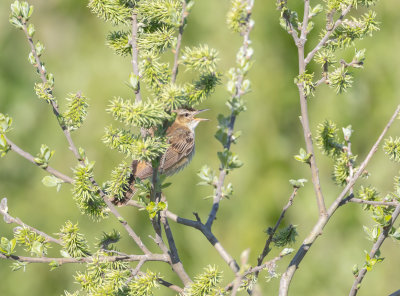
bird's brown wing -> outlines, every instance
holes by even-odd
[[[153,173],[153,169],[151,165],[151,163],[141,162],[140,161],[135,172],[134,170],[133,172],[134,176],[139,178],[143,180],[149,178]]]
[[[179,127],[174,129],[169,133],[167,132],[169,140],[170,146],[161,160],[160,169],[162,171],[168,171],[172,167],[180,162],[184,157],[188,156],[193,149],[195,141],[193,132],[186,128],[181,128]]]

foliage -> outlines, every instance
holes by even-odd
[[[209,295],[211,296],[224,295],[223,289],[219,288],[218,285],[222,279],[222,273],[214,266],[207,266],[204,272],[196,277],[194,282],[186,289],[184,295],[187,296],[204,296]]]
[[[87,110],[88,106],[87,99],[83,94],[79,92],[75,94],[69,94],[66,100],[68,101],[68,105],[67,109],[62,115],[65,124],[69,130],[75,130],[79,128],[82,124],[85,119],[87,114]]]
[[[129,286],[130,290],[129,295],[136,296],[153,296],[154,294],[154,289],[160,288],[159,287],[158,280],[160,277],[159,275],[153,272],[148,270],[146,273],[143,273],[134,277],[134,278],[129,284]]]
[[[73,197],[78,207],[82,213],[89,215],[92,219],[98,220],[107,216],[105,203],[98,193],[99,189],[92,184],[91,180],[94,176],[93,171],[94,163],[86,163],[85,165],[79,164],[74,170],[74,174],[73,193]]]
[[[33,255],[40,257],[44,257],[47,253],[47,249],[50,248],[50,245],[43,236],[39,235],[35,232],[25,227],[18,227],[14,229],[14,236],[18,245],[25,247],[25,251],[29,252]]]
[[[78,224],[74,224],[70,221],[67,221],[64,226],[61,227],[60,231],[59,236],[63,243],[63,251],[66,251],[62,254],[68,256],[75,258],[80,257],[85,257],[90,255],[88,244],[86,240],[83,235],[79,231]]]
[[[68,221],[62,227],[59,234],[62,256],[69,259],[77,258],[76,262],[86,262],[86,269],[76,272],[75,279],[87,295],[154,295],[161,284],[168,286],[159,273],[148,270],[144,273],[140,269],[153,253],[147,249],[109,200],[122,202],[133,181],[138,192],[136,200],[131,204],[147,212],[155,231],[154,240],[167,259],[159,260],[170,264],[183,282],[183,295],[228,295],[231,290],[221,287],[222,274],[216,266],[209,266],[189,284],[183,280],[176,266],[181,264],[167,219],[196,228],[202,232],[222,256],[237,276],[231,285],[240,290],[248,289],[251,294],[256,287],[258,275],[247,262],[248,258],[238,267],[234,259],[226,254],[211,230],[221,199],[233,197],[234,192],[232,183],[225,180],[226,176],[244,165],[231,144],[237,144],[242,132],[234,129],[237,117],[247,110],[246,101],[242,98],[253,89],[247,74],[254,64],[252,43],[248,36],[254,25],[251,16],[254,0],[232,0],[226,21],[229,28],[242,37],[243,43],[236,55],[236,64],[223,75],[218,70],[219,52],[206,44],[190,46],[180,49],[182,34],[187,24],[187,17],[194,4],[193,0],[89,0],[88,8],[98,17],[118,27],[106,36],[106,44],[118,55],[131,59],[132,70],[126,83],[132,92],[132,99],[124,99],[116,94],[111,100],[107,112],[124,127],[107,127],[102,140],[107,147],[121,152],[124,159],[112,170],[110,178],[100,186],[95,180],[94,163],[89,161],[83,149],[76,148],[69,133],[81,127],[87,115],[88,99],[80,92],[67,95],[65,112],[60,112],[54,93],[54,77],[40,60],[46,47],[40,42],[32,42],[36,30],[30,19],[33,9],[27,2],[15,1],[11,6],[10,24],[23,30],[32,48],[27,59],[36,69],[41,81],[34,84],[35,94],[50,105],[78,162],[73,171],[73,182],[62,174],[55,174],[49,163],[54,153],[47,145],[42,145],[38,154],[30,159],[49,174],[42,179],[44,185],[59,189],[62,183],[72,183],[72,195],[81,213],[99,221],[112,213],[144,253],[134,270],[128,261],[132,258],[116,249],[122,235],[116,230],[102,235],[95,250],[91,252],[85,236],[79,230],[78,225]],[[309,8],[309,15],[302,20],[302,15],[289,7],[286,0],[276,2],[280,13],[280,25],[294,38],[303,62],[295,80],[306,108],[310,95],[314,96],[318,87],[326,82],[339,95],[354,85],[353,69],[363,68],[366,58],[364,49],[355,49],[356,42],[380,30],[375,11],[358,11],[375,5],[376,0],[326,0]],[[230,97],[226,100],[227,114],[219,114],[215,137],[222,146],[217,153],[219,167],[217,171],[204,164],[199,174],[200,184],[212,187],[213,206],[205,224],[195,212],[196,220],[181,218],[169,212],[167,199],[160,192],[170,184],[164,183],[164,176],[156,176],[150,180],[133,179],[131,160],[153,164],[155,173],[162,157],[170,146],[165,132],[172,122],[175,108],[193,108],[208,99],[222,80]],[[383,197],[371,186],[357,188],[353,181],[363,168],[355,166],[357,157],[351,150],[351,126],[343,128],[343,138],[334,121],[326,120],[317,127],[316,143],[323,153],[333,160],[333,178],[336,185],[351,187],[350,194],[337,202],[338,207],[356,196],[366,203],[363,207],[375,222],[372,227],[363,226],[368,238],[375,244],[385,235],[400,240],[400,230],[393,225],[396,218],[394,208],[380,203],[397,203],[400,199],[400,178],[396,176],[394,190]],[[268,270],[267,280],[279,276],[276,262],[295,250],[287,247],[262,267],[264,259],[270,250],[269,242],[278,248],[294,245],[298,234],[296,225],[277,228],[298,189],[306,185],[307,178],[289,180],[294,190],[289,204],[284,209],[275,228],[268,228],[265,250],[267,254],[259,257],[257,268]],[[30,228],[24,226],[15,228],[13,239],[1,237],[0,254],[4,258],[17,260],[15,247],[19,245],[36,257],[44,257],[50,247],[49,238]],[[318,169],[315,164],[315,154],[307,144],[307,150],[302,148],[294,158],[299,162],[308,164],[312,170],[313,185],[319,191]],[[0,112],[0,156],[16,148],[6,141],[5,133],[11,130],[12,118]],[[319,28],[312,19],[320,14],[324,14],[326,26],[320,29],[316,47],[307,54],[304,46],[310,32]],[[383,148],[390,159],[400,162],[400,138],[386,138]],[[379,252],[366,252],[363,268],[368,271],[383,260]],[[313,143],[304,126],[309,120],[302,114],[301,120],[306,136],[306,144]],[[312,73],[307,64],[313,60],[322,67]],[[177,77],[179,65],[192,73]],[[13,266],[14,270],[25,268],[27,263],[17,261]],[[62,265],[62,259],[50,263],[51,270]],[[355,54],[349,63],[344,59],[353,49]],[[7,210],[2,209],[5,221],[10,222]],[[360,271],[357,266],[352,272],[357,276]],[[320,209],[320,217],[327,213]],[[50,238],[57,245],[57,240]]]

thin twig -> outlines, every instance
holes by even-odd
[[[346,140],[347,144],[347,148],[346,150],[349,160],[347,166],[348,164],[349,170],[349,176],[347,180],[347,182],[353,178],[354,172],[352,156],[351,143],[350,139],[347,138]],[[351,187],[350,190],[350,194],[353,194],[353,187]]]
[[[387,226],[383,227],[383,231],[380,235],[377,240],[374,244],[369,254],[370,259],[374,258],[385,240],[389,235],[389,231],[390,231],[394,223],[398,217],[400,213],[400,205],[398,205],[392,215],[390,222]],[[350,291],[349,296],[354,296],[358,293],[361,283],[367,272],[367,268],[365,267],[359,271],[358,275],[354,281],[353,285]]]
[[[221,165],[219,170],[220,171],[216,188],[216,192],[213,198],[213,205],[210,212],[205,226],[211,230],[212,225],[215,219],[219,208],[219,204],[222,198],[222,190],[227,172]],[[252,9],[254,4],[254,0],[247,0],[247,13],[246,17],[247,27],[242,34],[243,38],[243,45],[241,49],[245,57],[247,54],[250,42],[250,34],[252,27],[250,24]],[[233,134],[234,126],[236,118],[236,113],[232,110],[229,120],[227,135],[227,140],[224,146],[224,150],[229,150],[233,139]],[[233,97],[240,98],[244,94],[241,89],[241,86],[245,75],[238,75],[236,83],[236,91]]]
[[[245,271],[242,275],[242,279],[251,274],[254,273],[256,274],[263,270],[267,269],[273,271],[274,271],[276,266],[276,262],[280,260],[285,256],[289,254],[282,254],[283,253],[280,254],[271,260],[268,261],[261,265],[254,267],[252,267]],[[226,291],[230,291],[233,290],[235,283],[236,278],[235,280],[225,286],[224,290]]]
[[[178,37],[177,38],[177,42],[174,55],[174,60],[172,73],[171,80],[172,83],[175,83],[178,72],[179,56],[181,46],[185,23],[188,13],[186,10],[186,6],[187,6],[186,0],[182,0],[182,15],[180,24],[179,29]]]
[[[336,28],[342,24],[344,18],[350,11],[353,6],[351,4],[347,6],[345,10],[343,10],[340,16],[331,29],[327,31],[323,38],[320,41],[315,47],[312,51],[310,51],[305,59],[305,66],[307,66],[314,56],[327,42],[332,33],[336,30]]]
[[[16,217],[11,216],[11,215],[4,211],[0,208],[0,214],[3,215],[4,219],[5,222],[9,224],[12,223],[13,223],[17,224],[34,232],[38,234],[46,239],[46,241],[53,242],[57,244],[62,245],[62,241],[55,238],[41,231],[40,231],[33,227],[26,224],[20,219]],[[4,200],[4,198],[2,201],[3,204]]]
[[[343,200],[340,205],[341,206],[348,203],[352,203],[365,204],[375,206],[380,206],[397,207],[400,203],[396,201],[372,201],[355,198],[351,195],[347,198],[343,199]]]
[[[140,87],[139,74],[138,55],[137,38],[138,30],[137,13],[135,9],[133,9],[132,18],[132,23],[131,30],[132,28],[130,44],[132,49],[132,59],[131,61],[133,70],[133,74],[136,76],[137,80],[137,85],[134,91],[135,93],[135,102],[139,102],[142,101]]]
[[[327,79],[325,75],[324,77],[323,77],[314,83],[314,86],[315,88],[319,86],[320,84],[328,82],[327,81]]]
[[[288,18],[290,16],[285,15],[281,16],[284,17],[286,22],[286,26],[288,27],[288,32],[292,37],[297,45],[298,41],[299,43],[299,38],[297,30],[294,28],[291,22]],[[287,6],[287,0],[277,0],[278,5],[278,9],[281,10],[285,7]]]
[[[58,178],[62,180],[66,183],[73,183],[73,179],[68,176],[65,175],[53,168],[49,166],[41,166],[36,162],[35,161],[35,157],[29,153],[23,150],[14,143],[4,135],[5,138],[7,143],[10,147],[10,149],[29,161],[34,164]]]
[[[74,258],[59,258],[37,257],[28,257],[13,255],[7,256],[4,254],[0,253],[0,258],[12,260],[21,262],[34,263],[50,263],[55,262],[60,265],[64,264],[75,263],[82,263],[103,262],[107,262],[126,261],[124,262],[133,261],[155,261],[168,262],[168,258],[163,254],[134,255],[118,256],[97,256]]]
[[[329,208],[327,212],[327,216],[321,216],[310,233],[303,242],[301,246],[294,257],[291,261],[287,269],[281,278],[280,285],[279,295],[284,296],[288,295],[289,286],[296,270],[306,254],[319,235],[321,235],[324,228],[338,207],[340,206],[343,199],[364,171],[366,167],[377,150],[379,145],[390,127],[400,112],[400,105],[398,105],[394,113],[388,122],[373,146],[353,177],[346,186]]]
[[[304,13],[302,26],[301,31],[300,39],[304,41],[301,42],[305,42],[308,33],[307,30],[309,19],[310,4],[310,0],[304,0]]]
[[[299,188],[298,187],[294,187],[293,191],[290,197],[288,202],[284,207],[281,213],[279,218],[274,227],[269,234],[269,235],[266,241],[264,248],[262,252],[259,256],[257,260],[257,266],[261,266],[264,259],[268,254],[270,252],[270,248],[269,247],[276,232],[280,224],[283,219],[286,212],[290,206],[291,206]],[[255,273],[256,277],[258,276],[258,272]]]

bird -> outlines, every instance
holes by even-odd
[[[169,146],[160,159],[160,164],[158,170],[160,174],[164,174],[170,176],[184,169],[191,161],[195,152],[195,129],[201,121],[206,121],[209,119],[201,118],[196,118],[195,116],[200,113],[209,110],[207,109],[197,110],[190,108],[183,108],[170,111],[177,114],[173,123],[166,131],[166,136],[168,140]],[[118,205],[123,205],[132,198],[136,191],[135,184],[135,179],[138,178],[142,180],[152,177],[153,173],[153,169],[151,163],[143,161],[133,160],[131,167],[133,168],[129,180],[129,187],[125,194],[125,198],[121,200],[112,199],[113,202]]]

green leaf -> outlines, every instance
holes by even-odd
[[[306,153],[306,150],[300,147],[299,154],[294,156],[294,159],[300,162],[310,164],[311,154],[312,153]]]
[[[0,133],[0,157],[4,157],[9,150],[11,149],[10,144],[9,146],[6,140],[4,135]]]
[[[280,256],[285,256],[290,254],[294,252],[294,249],[292,248],[285,248],[281,251]]]
[[[35,254],[36,256],[41,257],[44,255],[44,248],[43,243],[42,243],[38,241],[34,241],[31,248],[31,253]]]
[[[293,187],[297,188],[304,187],[304,183],[308,182],[308,180],[306,179],[300,179],[296,180],[293,179],[289,180],[289,182]]]
[[[1,237],[0,244],[0,252],[7,256],[13,255],[11,254],[15,252],[14,251],[16,244],[16,239],[14,238],[11,240],[9,240],[5,237]]]
[[[60,265],[57,261],[53,261],[49,263],[50,269],[50,271],[52,271],[59,267]]]
[[[26,268],[28,264],[27,262],[14,262],[11,266],[12,271],[17,271],[21,269],[22,269],[23,272],[27,271],[26,270]]]
[[[12,120],[12,118],[7,115],[0,113],[0,133],[5,133],[11,130]]]
[[[147,213],[148,211],[150,218],[151,219],[152,219],[156,216],[158,212],[165,210],[167,208],[167,204],[164,202],[160,202],[156,203],[152,201],[146,206]]]
[[[63,184],[64,182],[64,181],[52,175],[47,175],[49,176],[45,176],[42,180],[42,183],[47,187],[56,187],[57,193],[60,190],[62,182]]]
[[[227,149],[223,149],[225,150],[221,152],[217,152],[217,154],[222,166],[222,168],[228,171],[238,168],[240,168],[243,164],[244,163],[239,160],[238,156],[229,150]]]

